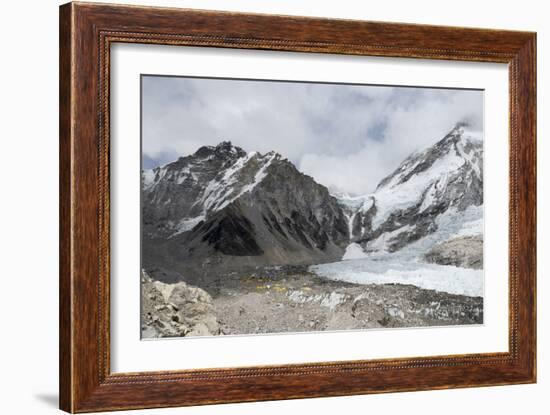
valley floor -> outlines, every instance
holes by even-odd
[[[142,310],[142,328],[144,337],[184,336],[189,335],[229,335],[363,329],[397,327],[412,327],[483,324],[483,297],[462,295],[420,288],[411,284],[356,283],[333,280],[321,277],[306,267],[266,267],[247,274],[230,274],[221,276],[202,288],[208,295],[208,329],[196,330],[181,322],[191,321],[199,328],[201,315],[185,315],[185,304],[174,305],[175,297],[164,299],[166,305],[154,304],[146,310]],[[168,303],[179,313],[177,318],[172,315],[154,315],[170,309]],[[193,306],[188,310],[205,309],[197,307],[195,298]],[[212,318],[217,319],[217,325],[212,325]],[[147,290],[142,291],[151,297]]]

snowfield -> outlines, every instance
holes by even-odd
[[[342,260],[347,260],[358,259],[368,257],[368,254],[366,254],[360,245],[356,243],[351,243],[347,247],[343,257],[342,256]]]

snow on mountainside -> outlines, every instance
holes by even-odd
[[[143,192],[147,207],[155,207],[146,210],[147,216],[146,224],[154,224],[146,228],[150,236],[171,237],[190,230],[206,218],[208,214],[223,209],[245,193],[250,191],[265,178],[266,170],[275,159],[280,159],[280,155],[273,152],[263,155],[256,152],[245,153],[242,149],[232,146],[230,142],[223,142],[217,146],[202,147],[193,156],[183,157],[172,163],[142,172]]]
[[[421,202],[419,212],[429,210],[433,205],[442,202],[448,202],[449,206],[456,205],[467,206],[471,204],[480,204],[482,200],[482,190],[479,186],[482,181],[482,142],[480,133],[467,130],[464,125],[458,125],[444,138],[433,146],[410,156],[402,163],[394,173],[380,182],[375,193],[375,200],[377,212],[373,219],[373,227],[377,227],[385,221],[391,213],[417,205]],[[470,183],[476,186],[473,193],[463,193],[457,191],[465,189]]]
[[[461,212],[471,206],[481,206],[483,202],[483,146],[481,133],[471,130],[466,124],[458,124],[441,140],[432,146],[409,156],[393,173],[383,179],[372,194],[353,198],[340,198],[339,202],[346,213],[351,236],[351,242],[361,245],[366,252],[375,251],[395,251],[438,230],[437,217],[446,212]],[[482,225],[480,216],[477,225]]]

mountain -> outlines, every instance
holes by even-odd
[[[383,250],[393,252],[438,230],[438,223],[442,215],[459,214],[469,208],[483,206],[483,144],[481,134],[472,130],[467,124],[461,123],[455,126],[443,139],[426,149],[412,154],[399,165],[395,171],[381,181],[372,194],[351,198],[340,198],[339,203],[348,219],[348,228],[351,236],[350,241],[361,246],[365,252]],[[481,215],[481,209],[477,209],[478,214]]]
[[[356,197],[332,196],[326,188],[298,170],[293,164],[276,153],[246,152],[228,142],[202,147],[197,152],[161,167],[142,172],[142,260],[145,268],[159,267],[174,270],[184,275],[196,275],[185,280],[196,284],[210,272],[227,272],[260,266],[309,265],[358,258],[373,252],[396,252],[420,240],[431,242],[417,249],[426,250],[457,235],[481,235],[483,195],[483,144],[481,135],[465,124],[457,124],[447,135],[434,145],[412,154],[399,165],[396,170],[381,181],[373,193]]]
[[[228,142],[223,142],[218,145],[201,147],[195,154],[180,158],[175,162],[142,173],[142,207],[143,259],[146,266],[163,266],[170,264],[177,269],[229,269],[247,266],[291,264],[307,264],[341,259],[349,240],[347,220],[339,204],[326,188],[297,170],[293,164],[274,152],[263,154],[252,152],[248,153]]]

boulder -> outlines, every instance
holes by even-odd
[[[433,247],[424,257],[426,261],[443,265],[449,265],[477,269],[483,269],[483,235],[474,235],[472,236],[463,236],[450,239]]]
[[[141,318],[142,338],[176,337],[189,336],[204,336],[220,334],[220,325],[215,314],[211,296],[206,291],[183,282],[171,283],[165,283],[153,280],[146,271],[142,271],[141,288]]]

